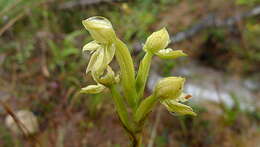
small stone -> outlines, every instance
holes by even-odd
[[[21,110],[16,112],[15,113],[15,114],[17,118],[21,122],[20,126],[23,130],[23,132],[27,135],[31,135],[37,133],[39,129],[37,117],[31,112],[27,110]],[[5,123],[8,128],[16,134],[22,134],[22,133],[19,127],[11,115],[8,115],[5,120]]]

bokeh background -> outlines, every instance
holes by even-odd
[[[84,74],[88,61],[88,55],[82,55],[82,46],[93,39],[83,27],[81,21],[91,16],[99,15],[107,17],[113,24],[118,35],[130,48],[137,68],[140,60],[144,54],[141,49],[143,43],[152,32],[164,27],[169,31],[172,41],[171,48],[184,50],[190,57],[173,60],[162,60],[156,57],[152,63],[152,69],[146,92],[147,96],[151,91],[155,82],[162,76],[185,76],[187,80],[185,91],[194,95],[190,104],[198,114],[198,117],[180,116],[173,116],[160,106],[154,111],[146,124],[144,135],[145,146],[154,147],[260,147],[260,113],[259,109],[260,101],[260,0],[254,0],[101,0],[0,0],[0,103],[5,105],[12,111],[29,110],[37,117],[39,124],[39,131],[32,137],[26,137],[10,131],[5,124],[6,109],[0,108],[0,147],[23,147],[36,146],[35,139],[44,147],[125,147],[128,143],[128,139],[117,118],[109,92],[97,95],[83,95],[78,92],[81,88],[91,83],[91,77]]]

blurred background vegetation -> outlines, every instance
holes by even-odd
[[[90,83],[90,77],[84,75],[89,55],[82,55],[81,47],[91,40],[90,36],[81,24],[82,20],[95,15],[100,15],[109,18],[113,24],[118,36],[128,44],[138,67],[138,62],[143,55],[140,47],[147,37],[154,31],[166,26],[172,36],[180,32],[188,30],[210,14],[215,14],[221,21],[245,13],[253,9],[258,10],[260,6],[260,0],[145,0],[0,0],[0,100],[8,104],[13,111],[25,109],[33,112],[39,120],[40,130],[35,136],[43,147],[122,147],[127,145],[127,137],[121,128],[114,111],[110,98],[109,92],[101,95],[86,96],[78,93],[80,88]],[[163,109],[159,108],[153,113],[145,131],[144,143],[151,147],[171,147],[175,146],[186,147],[201,147],[205,146],[216,147],[259,147],[260,133],[260,117],[259,108],[260,98],[260,12],[252,17],[245,17],[230,27],[207,27],[199,32],[176,43],[170,47],[181,49],[189,54],[189,58],[174,61],[170,60],[162,61],[155,57],[153,74],[166,76],[173,75],[187,76],[191,81],[187,91],[195,91],[193,106],[198,114],[195,118],[188,117],[172,116]],[[0,147],[13,147],[34,146],[33,139],[17,135],[9,131],[4,123],[6,112],[0,108],[0,139]],[[207,93],[202,100],[204,89]],[[211,99],[216,94],[217,100]],[[222,96],[223,90],[227,96]],[[151,76],[150,81],[155,80]],[[205,84],[205,87],[198,87]],[[213,86],[213,89],[206,89]],[[149,94],[149,87],[146,93]]]

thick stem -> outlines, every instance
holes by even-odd
[[[126,129],[130,131],[134,130],[133,129],[131,122],[130,123],[129,118],[125,103],[124,104],[123,99],[122,97],[116,88],[115,85],[113,85],[109,87],[112,94],[112,96],[116,109],[118,115],[125,128]]]
[[[143,97],[143,95],[144,91],[147,79],[148,79],[148,75],[150,70],[151,62],[153,54],[149,52],[146,52],[146,53],[141,62],[139,68],[138,73],[136,79],[136,85],[138,97],[138,102],[141,100],[139,99]]]
[[[133,60],[132,59],[129,51],[127,47],[121,40],[117,39],[114,42],[116,47],[116,51],[115,53],[117,61],[120,67],[121,75],[121,79],[123,87],[124,94],[126,98],[127,101],[132,108],[135,108],[137,103],[137,94],[135,86],[135,76]]]
[[[134,120],[136,123],[140,123],[144,121],[147,116],[152,110],[156,104],[159,100],[158,98],[153,95],[152,95],[148,97],[143,100],[140,105],[137,109],[134,115]]]
[[[142,134],[140,131],[139,133],[133,134],[131,147],[142,147]]]

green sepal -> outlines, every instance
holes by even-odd
[[[163,99],[165,100],[161,100],[161,102],[166,108],[169,112],[178,114],[179,115],[190,115],[195,116],[197,115],[195,112],[194,113],[192,108],[188,106],[177,102],[176,100],[172,99]]]
[[[105,86],[100,84],[96,84],[98,85],[88,85],[87,87],[81,88],[81,89],[80,93],[91,94],[96,94],[102,92],[105,88]]]
[[[82,52],[85,53],[83,52],[90,51],[94,51],[100,48],[102,46],[95,41],[92,41],[83,46]]]
[[[181,50],[173,50],[169,48],[165,49],[159,51],[155,53],[156,55],[163,59],[175,59],[180,57],[187,56],[187,54],[186,54]]]

